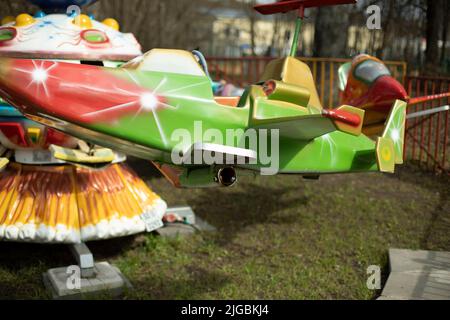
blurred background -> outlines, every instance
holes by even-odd
[[[445,0],[359,0],[357,5],[334,6],[308,10],[298,55],[305,57],[321,57],[350,58],[358,53],[367,53],[386,60],[407,61],[409,72],[425,75],[450,75],[450,58],[448,38],[450,2]],[[272,1],[241,0],[109,0],[98,2],[84,9],[84,13],[93,14],[99,21],[109,16],[117,19],[121,26],[121,31],[134,33],[142,45],[144,51],[157,47],[180,48],[189,50],[199,48],[206,56],[225,57],[259,56],[274,57],[286,54],[293,31],[294,17],[290,14],[270,16],[262,16],[252,9],[253,4]],[[22,12],[33,12],[38,9],[23,0],[0,0],[0,16],[16,15]],[[368,15],[366,11],[369,5],[378,5],[381,10],[381,30],[369,30],[366,25]]]

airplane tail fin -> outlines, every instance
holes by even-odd
[[[377,144],[376,148],[377,160],[380,171],[385,172],[393,172],[394,170],[395,164],[403,164],[403,159],[404,141],[405,131],[406,111],[407,103],[400,100],[396,100],[392,108],[386,123],[382,136],[377,138]]]

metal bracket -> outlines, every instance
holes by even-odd
[[[94,266],[95,266],[93,255],[89,249],[83,242],[79,244],[74,244],[70,245],[71,252],[75,258],[81,270],[81,278],[94,278],[95,276]]]

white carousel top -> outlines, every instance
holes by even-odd
[[[20,58],[63,59],[105,61],[103,60],[122,61],[127,61],[142,54],[140,45],[133,34],[120,32],[116,21],[112,19],[107,19],[102,22],[97,21],[85,15],[71,16],[64,14],[51,14],[40,17],[32,17],[26,14],[21,14],[12,21],[0,26],[0,56],[4,56]]]

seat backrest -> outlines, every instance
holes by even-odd
[[[287,58],[278,59],[270,62],[267,66],[261,80],[263,82],[270,80],[278,80],[286,83],[293,84],[306,88],[310,91],[310,97],[309,104],[318,109],[322,109],[322,107],[311,71],[308,65],[297,59],[292,57],[285,57]]]
[[[225,97],[217,96],[215,97],[214,98],[215,102],[221,105],[235,107],[237,107],[241,98],[242,97]]]
[[[341,65],[338,70],[339,80],[339,90],[343,92],[344,91],[347,84],[348,79],[350,70],[351,70],[352,64],[351,62],[348,62]]]
[[[125,68],[146,71],[185,74],[199,76],[207,76],[192,53],[184,50],[166,49],[152,49],[143,55],[131,60],[121,67]]]

